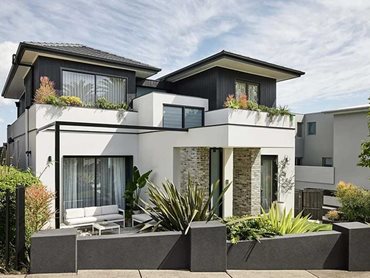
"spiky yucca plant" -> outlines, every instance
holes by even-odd
[[[162,190],[151,182],[148,183],[148,190],[149,202],[142,201],[145,207],[142,207],[143,211],[149,215],[157,223],[153,224],[146,224],[142,230],[150,228],[154,231],[158,229],[173,231],[181,231],[184,235],[188,232],[190,225],[193,221],[210,221],[216,217],[216,212],[220,205],[221,205],[223,196],[230,186],[229,183],[222,191],[214,205],[211,201],[219,191],[219,182],[213,184],[212,190],[208,196],[201,190],[197,184],[192,182],[189,177],[186,190],[182,195],[174,184],[167,180],[162,184],[163,190]]]
[[[293,213],[292,209],[287,213],[285,209],[282,215],[278,208],[276,203],[273,203],[268,213],[267,213],[262,209],[263,213],[259,217],[264,220],[269,222],[272,226],[280,235],[291,234],[297,234],[302,233],[324,231],[331,230],[331,224],[322,224],[310,221],[310,216],[303,216],[301,211],[297,216],[293,217]]]

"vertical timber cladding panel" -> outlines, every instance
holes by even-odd
[[[248,214],[255,215],[260,213],[260,205],[261,161],[261,153],[259,148],[234,148],[234,167],[233,174],[234,178],[233,183],[233,215],[243,215]]]
[[[322,189],[310,188],[305,188],[303,191],[303,209],[304,213],[302,214],[306,215],[310,214],[312,218],[312,219],[321,220],[323,215],[323,191]]]
[[[180,182],[180,188],[182,193],[186,188],[189,175],[193,182],[197,183],[204,192],[208,197],[209,191],[209,148],[203,147],[185,147],[180,149],[180,173],[181,177]]]

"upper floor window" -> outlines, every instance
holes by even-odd
[[[307,127],[307,134],[310,135],[316,135],[316,122],[308,122]]]
[[[298,137],[302,137],[302,133],[303,125],[301,122],[297,122],[297,127],[296,136]]]
[[[322,160],[322,166],[327,167],[332,167],[333,165],[333,161],[332,157],[323,157]]]
[[[172,105],[164,105],[163,110],[163,127],[172,128],[190,128],[194,127],[203,126],[204,118],[204,109],[195,107],[176,106]]]
[[[123,78],[91,74],[63,70],[63,95],[72,96],[76,96],[81,99],[83,103],[88,104],[94,104],[96,100],[100,98],[104,98],[110,102],[117,104],[127,102],[127,80]]]
[[[235,95],[236,99],[239,99],[242,95],[247,96],[247,99],[256,103],[260,102],[259,101],[259,85],[255,83],[251,83],[242,81],[236,81],[235,84]]]

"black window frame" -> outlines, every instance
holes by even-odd
[[[178,128],[188,128],[186,127],[185,126],[185,109],[197,109],[202,111],[202,125],[200,126],[204,126],[205,122],[205,109],[204,107],[190,106],[179,105],[171,104],[165,104],[165,103],[163,104],[162,113],[163,113],[162,118],[162,127],[165,127],[164,122],[164,114],[163,112],[165,107],[171,107],[182,108],[182,126]],[[196,128],[194,127],[187,127],[190,128]]]
[[[317,133],[317,125],[315,121],[311,122],[307,122],[307,135],[316,135]],[[313,124],[314,124],[314,133],[310,133],[310,125]]]
[[[258,89],[257,94],[258,101],[257,99],[257,104],[260,104],[261,96],[261,94],[260,83],[247,80],[243,79],[236,78],[234,84],[234,93],[235,99],[237,99],[236,92],[236,82],[245,83],[247,87],[246,86],[247,93],[247,97],[249,101],[248,90],[248,85],[257,85]]]
[[[77,158],[90,159],[94,159],[94,176],[95,174],[94,181],[94,201],[96,207],[97,205],[97,159],[104,158],[125,158],[125,176],[126,184],[127,184],[128,181],[132,180],[133,159],[133,155],[63,155],[61,163],[61,165],[65,165],[64,164],[64,158]],[[63,197],[64,191],[63,193],[64,187],[64,180],[62,180],[62,186],[61,193]],[[63,166],[62,167],[62,176],[64,170]],[[63,205],[62,207],[64,211],[65,210]],[[59,201],[62,203],[62,200]],[[128,163],[126,163],[127,160]]]
[[[78,73],[92,75],[94,76],[94,104],[96,104],[97,98],[96,99],[97,89],[97,76],[110,77],[125,79],[126,80],[125,85],[125,102],[123,103],[129,104],[128,101],[128,78],[123,76],[115,75],[111,74],[107,74],[95,71],[79,70],[71,68],[63,67],[60,68],[61,91],[61,95],[64,95],[63,88],[64,81],[63,78],[63,71]]]

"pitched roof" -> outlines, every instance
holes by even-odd
[[[215,54],[205,58],[159,78],[158,80],[176,81],[212,67],[225,67],[230,69],[234,69],[238,71],[243,71],[243,66],[249,69],[244,68],[244,72],[248,72],[255,74],[273,78],[279,81],[281,81],[297,77],[305,74],[304,72],[256,59],[231,52],[223,50]]]
[[[87,58],[101,59],[102,60],[118,63],[120,63],[131,66],[150,69],[154,71],[160,71],[160,69],[152,66],[148,64],[144,63],[131,59],[111,53],[86,46],[81,44],[67,43],[60,43],[38,42],[26,41],[21,43],[26,46],[28,46],[50,50],[64,53],[65,54],[70,54],[74,55],[83,56]]]

